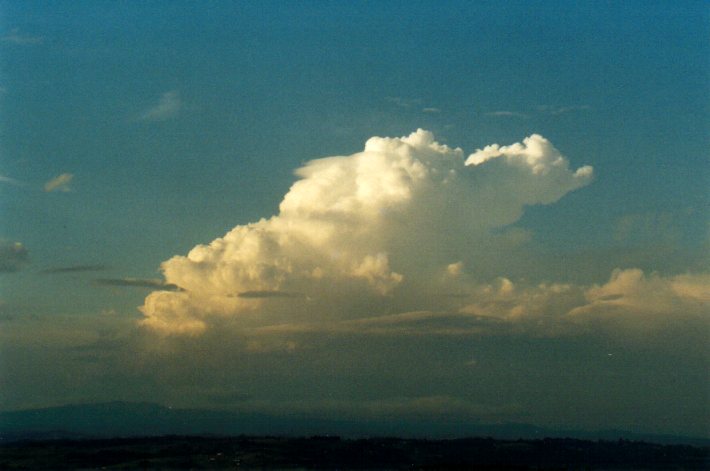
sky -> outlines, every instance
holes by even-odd
[[[205,2],[1,1],[0,6],[0,411],[115,400],[156,402],[163,405],[326,417],[406,419],[461,417],[480,423],[514,422],[587,430],[610,428],[710,437],[710,192],[710,9],[706,2],[516,2]]]

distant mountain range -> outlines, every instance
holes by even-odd
[[[615,430],[592,432],[547,429],[526,424],[482,424],[463,421],[449,422],[426,420],[399,421],[345,420],[240,413],[220,410],[177,409],[149,403],[110,402],[106,403],[71,405],[40,409],[0,412],[0,440],[5,443],[25,439],[70,438],[92,438],[179,435],[222,435],[293,436],[336,435],[344,437],[373,437],[377,436],[442,438],[487,437],[510,439],[568,438],[615,440],[621,439],[669,444],[710,445],[710,439],[678,436],[644,434]]]

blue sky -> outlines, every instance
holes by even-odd
[[[102,353],[127,385],[118,398],[152,397],[166,403],[172,379],[144,381],[119,368],[124,348],[151,334],[137,324],[146,315],[138,310],[151,290],[130,285],[164,280],[192,291],[159,271],[163,262],[224,235],[234,227],[280,214],[279,205],[297,178],[293,171],[314,158],[355,155],[372,136],[402,137],[424,128],[440,143],[462,148],[464,157],[490,144],[510,145],[536,133],[544,137],[564,156],[572,170],[587,165],[594,167],[593,180],[543,206],[521,198],[523,214],[487,231],[499,239],[469,239],[485,249],[460,254],[465,273],[476,280],[470,291],[502,277],[531,291],[541,284],[572,284],[589,300],[611,280],[613,269],[644,271],[643,283],[692,286],[683,292],[707,292],[708,250],[709,47],[709,10],[704,2],[240,2],[11,2],[0,2],[0,198],[2,251],[2,314],[9,333],[49,330],[52,345],[40,350],[30,339],[7,342],[10,359],[26,354],[47,370],[47,393],[34,392],[23,402],[32,381],[5,359],[6,381],[19,385],[0,399],[5,408],[111,398],[65,349],[102,336],[94,323],[99,317],[105,331],[120,330],[118,353]],[[400,299],[396,294],[368,302],[368,317],[413,311],[462,312],[472,308]],[[66,368],[85,372],[87,392],[76,396],[42,359],[55,348]],[[706,348],[674,364],[689,383],[707,392]],[[648,410],[679,396],[704,412],[689,428],[700,434],[707,415],[707,396],[669,387]],[[303,342],[334,358],[331,368],[347,378],[346,355],[311,332],[307,341],[288,339],[286,350]],[[653,335],[653,358],[668,358],[668,348],[689,341],[681,325]],[[641,382],[617,385],[607,378],[600,382],[619,393],[616,405],[586,404],[592,416],[638,395]],[[461,399],[463,393],[452,376],[428,394]],[[473,219],[435,227],[443,235],[479,226]],[[637,423],[619,411],[616,424],[660,431],[661,423]],[[570,350],[584,353],[607,337],[597,331]],[[333,383],[335,400],[352,400],[352,383]],[[493,397],[496,384],[512,384],[510,375],[484,374]],[[479,347],[498,358],[507,350],[486,337]],[[568,423],[546,410],[531,418],[541,422]],[[397,246],[386,246],[392,275],[397,274]],[[171,339],[188,350],[204,343],[209,333],[190,341]],[[313,360],[311,351],[299,360],[306,383]],[[635,359],[637,371],[671,370]],[[275,361],[267,351],[252,367],[267,368]],[[342,312],[358,311],[351,296],[342,297]],[[248,393],[259,397],[269,381],[259,379]],[[301,316],[274,308],[283,324]],[[379,385],[386,373],[375,369],[364,375]],[[208,390],[234,387],[211,376]],[[444,343],[432,341],[431,356],[444,355]],[[677,293],[666,310],[685,309]],[[692,305],[707,312],[707,300],[699,294]],[[546,360],[540,356],[529,369],[541,372]],[[242,325],[233,336],[250,345]],[[572,376],[583,367],[573,361],[565,371]],[[412,346],[402,339],[400,363]],[[523,245],[497,245],[504,236]],[[79,329],[87,335],[77,340],[69,334]],[[287,281],[266,291],[280,292]],[[379,399],[393,400],[383,388]],[[494,203],[482,216],[498,211]],[[452,356],[465,356],[460,345]],[[59,315],[65,327],[53,325]]]

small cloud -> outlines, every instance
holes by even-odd
[[[385,100],[399,107],[404,108],[410,108],[414,106],[420,105],[422,101],[421,99],[411,99],[399,97],[386,97]]]
[[[280,291],[246,291],[238,294],[237,297],[242,298],[301,298],[305,297],[303,293]]]
[[[46,274],[63,274],[67,273],[88,272],[101,271],[106,269],[106,266],[102,265],[75,265],[73,266],[61,267],[46,269],[41,271],[41,273]]]
[[[592,109],[586,105],[565,106],[561,106],[539,105],[530,114],[518,111],[505,110],[501,110],[485,113],[487,116],[501,118],[511,118],[526,119],[530,118],[530,115],[537,115],[541,114],[546,115],[552,115],[554,116],[577,111],[582,111]]]
[[[0,183],[11,184],[9,185],[18,186],[23,186],[25,185],[21,182],[12,178],[4,176],[5,175],[0,175]]]
[[[564,106],[538,105],[538,111],[545,114],[554,115],[559,115],[571,112],[578,111],[583,111],[591,109],[589,105]]]
[[[422,112],[426,113],[435,114],[441,113],[441,109],[433,107],[427,107],[422,109]]]
[[[7,273],[16,272],[20,270],[24,264],[28,263],[28,254],[27,250],[22,243],[18,242],[0,241],[0,273]]]
[[[163,93],[158,103],[142,113],[139,120],[144,121],[164,121],[176,117],[182,107],[182,103],[178,92],[174,90]]]
[[[74,175],[70,173],[64,173],[53,178],[45,183],[44,188],[44,192],[51,192],[56,191],[67,192],[71,191],[70,185],[73,179]]]
[[[166,283],[164,281],[157,279],[122,278],[102,278],[95,280],[98,285],[120,287],[132,287],[154,289],[165,291],[180,291],[181,289],[177,285]]]
[[[44,38],[40,36],[34,36],[21,34],[18,28],[16,28],[11,30],[9,34],[7,34],[0,39],[4,43],[9,43],[19,45],[34,45],[41,44],[44,40]]]
[[[460,261],[458,262],[447,265],[447,274],[452,277],[456,277],[460,276],[463,272],[464,266],[463,262]]]
[[[487,116],[498,117],[511,117],[525,119],[529,117],[525,114],[520,112],[512,111],[507,111],[503,110],[501,111],[497,111],[486,113]]]

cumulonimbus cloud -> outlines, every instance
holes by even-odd
[[[297,180],[281,202],[278,215],[235,228],[209,244],[196,246],[185,256],[175,256],[161,265],[167,283],[179,286],[181,292],[155,291],[148,296],[142,308],[144,326],[166,334],[195,334],[204,331],[215,318],[258,317],[265,325],[295,318],[306,320],[370,317],[384,304],[404,312],[411,309],[424,291],[458,292],[474,277],[483,259],[481,247],[490,248],[494,230],[518,221],[526,205],[551,204],[569,192],[589,184],[594,176],[590,166],[572,170],[567,159],[546,139],[536,134],[510,146],[491,145],[466,157],[461,149],[438,144],[431,133],[421,129],[404,138],[369,138],[362,153],[312,160],[296,171]],[[305,297],[275,306],[273,296],[239,296],[239,293],[303,293]]]

